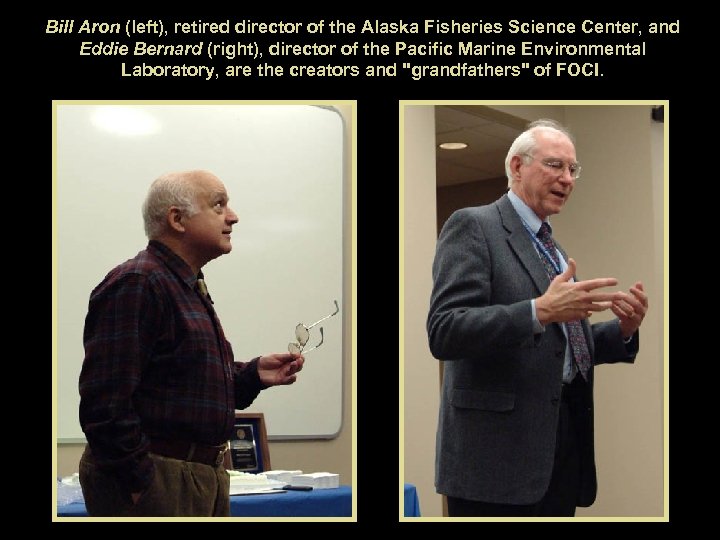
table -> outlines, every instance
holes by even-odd
[[[311,491],[290,491],[274,494],[231,496],[231,517],[280,517],[284,516],[305,517],[323,517],[352,516],[352,489],[349,485],[333,489],[315,489]],[[58,516],[67,517],[88,516],[84,503],[72,503],[58,506]]]
[[[414,485],[406,483],[404,486],[404,517],[419,517],[421,516],[419,500],[417,494],[416,488]]]

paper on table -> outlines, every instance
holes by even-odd
[[[230,492],[230,496],[237,495],[255,495],[268,494],[285,493],[288,491],[281,489],[273,488],[251,489],[235,489],[235,491],[231,485]]]
[[[269,479],[276,480],[285,484],[290,484],[293,476],[298,475],[304,472],[301,470],[272,470],[270,471],[265,471],[263,474]]]
[[[326,472],[315,472],[317,473],[302,474],[293,476],[291,482],[292,484],[300,486],[311,486],[315,489],[324,489],[339,488],[339,474]]]
[[[287,484],[276,480],[267,478],[264,474],[253,474],[236,471],[228,471],[230,478],[230,495],[241,495],[251,491],[254,494],[267,492],[275,488],[281,488]]]

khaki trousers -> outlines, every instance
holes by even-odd
[[[226,517],[230,515],[229,487],[229,476],[222,464],[216,467],[199,463],[183,461],[154,454],[148,454],[154,463],[155,473],[152,483],[134,505],[131,496],[120,484],[115,476],[97,468],[87,447],[79,464],[79,477],[87,510],[90,516],[121,516],[130,517],[153,516],[213,516]]]

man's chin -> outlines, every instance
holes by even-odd
[[[555,203],[546,208],[547,214],[548,216],[551,215],[559,214],[562,210],[564,207],[564,201],[562,202]]]
[[[219,247],[216,252],[208,256],[208,262],[217,258],[223,255],[231,253],[232,247],[230,244],[226,244],[228,245],[223,245]]]

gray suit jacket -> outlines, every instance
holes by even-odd
[[[550,282],[542,263],[518,215],[506,195],[490,205],[459,210],[448,219],[439,237],[433,269],[434,282],[427,325],[431,353],[445,363],[436,447],[436,487],[439,493],[466,499],[505,504],[532,504],[540,500],[547,490],[553,466],[566,340],[560,324],[547,325],[544,333],[533,335],[531,301],[546,290]],[[582,321],[594,364],[634,361],[638,346],[637,334],[627,346],[623,342],[617,320],[591,325]],[[596,489],[593,436],[592,368],[582,411],[582,486],[577,506],[588,506],[594,502]]]

